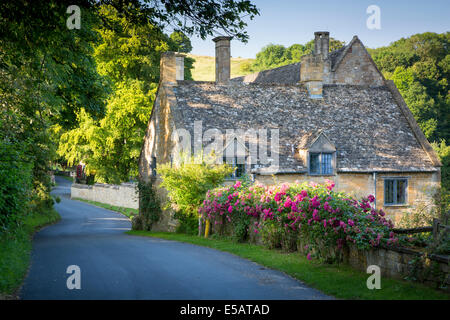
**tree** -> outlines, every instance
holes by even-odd
[[[257,71],[266,70],[294,63],[300,62],[302,56],[313,53],[314,47],[314,39],[304,45],[300,44],[294,44],[287,48],[282,45],[278,45],[270,44],[262,48],[260,52],[257,52],[256,59],[251,68],[253,70]],[[330,38],[330,51],[336,50],[344,46],[344,42]]]
[[[175,31],[170,35],[170,39],[176,51],[186,53],[188,53],[192,51],[192,45],[190,40],[184,33],[179,31]]]
[[[154,89],[152,83],[158,81],[159,52],[165,51],[156,42],[138,37],[138,35],[147,35],[160,40],[162,45],[166,43],[163,31],[172,24],[188,35],[198,34],[202,37],[221,31],[243,41],[247,40],[244,17],[251,19],[260,12],[250,1],[210,0],[199,1],[151,0],[81,0],[76,3],[81,9],[81,29],[69,30],[66,25],[67,9],[74,2],[66,0],[35,1],[27,0],[0,2],[0,124],[0,145],[7,145],[21,153],[32,169],[33,195],[42,195],[43,203],[49,203],[50,180],[48,173],[51,162],[57,157],[55,141],[68,132],[80,131],[88,118],[95,124],[91,135],[97,136],[99,122],[105,115],[105,102],[113,104],[118,97],[107,99],[116,90],[126,95],[120,81],[136,80],[131,89],[140,96],[141,91],[150,98]],[[97,41],[108,39],[108,32],[112,32],[110,40],[121,39],[124,43],[123,60],[116,60],[110,56],[109,65],[96,66],[109,59],[98,59],[100,55],[108,58],[108,52],[99,49],[94,59],[93,47],[98,45]],[[127,33],[127,37],[121,37],[116,27],[124,31],[133,30],[136,34]],[[118,13],[112,16],[105,8],[108,4]],[[81,154],[88,154],[94,150],[85,150]],[[119,49],[111,43],[109,49]],[[140,42],[140,46],[134,45],[132,41]],[[90,138],[80,132],[80,137]],[[99,29],[104,33],[99,38]],[[138,48],[142,51],[131,51]],[[72,140],[77,140],[75,135]]]
[[[450,187],[450,160],[448,142],[450,138],[450,97],[449,92],[450,56],[449,52],[450,32],[439,34],[427,32],[398,40],[385,47],[369,50],[376,64],[385,77],[394,81],[422,130],[437,152],[443,165],[442,170],[442,199],[445,203],[449,198],[448,191]]]
[[[25,184],[32,186],[28,199],[19,203],[24,207],[28,207],[27,211],[44,211],[52,206],[52,202],[49,193],[51,185],[49,173],[51,160],[55,157],[55,146],[50,135],[50,126],[56,125],[67,128],[75,126],[76,114],[83,106],[94,118],[103,115],[103,85],[102,80],[93,67],[92,48],[91,44],[96,40],[92,27],[97,18],[88,12],[83,13],[85,18],[81,29],[73,32],[67,28],[65,23],[67,6],[62,2],[54,1],[44,2],[16,1],[0,4],[0,120],[0,143],[21,154],[22,168],[26,165],[31,169],[31,175],[23,175],[30,180]],[[9,161],[12,177],[15,163]]]
[[[170,50],[185,53],[189,53],[192,49],[192,45],[190,40],[183,32],[179,31],[174,31],[170,36],[169,42]],[[192,71],[195,60],[191,57],[186,56],[184,60],[184,80],[193,80],[192,75]]]
[[[450,32],[439,34],[427,32],[398,40],[385,47],[369,50],[376,64],[386,78],[394,80],[419,124],[430,141],[439,141],[444,138],[447,142],[450,138],[450,99],[448,93],[450,88],[448,83],[450,58],[449,53]]]
[[[179,162],[172,166],[171,164],[162,164],[157,170],[162,180],[160,186],[165,188],[168,192],[169,201],[168,205],[172,205],[176,209],[176,213],[175,217],[180,220],[180,225],[177,231],[195,234],[198,232],[198,209],[202,203],[206,196],[207,191],[219,186],[234,170],[227,164],[216,164],[214,155],[200,155],[194,156],[182,154]]]

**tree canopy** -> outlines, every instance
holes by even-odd
[[[69,16],[67,9],[74,1],[62,0],[37,1],[27,0],[0,2],[0,155],[2,178],[9,171],[11,176],[5,181],[5,188],[0,189],[0,229],[9,221],[13,221],[11,212],[27,212],[31,203],[36,208],[44,206],[51,207],[49,171],[54,160],[73,162],[86,160],[104,181],[126,181],[135,169],[136,151],[142,140],[145,125],[151,110],[156,86],[159,80],[159,54],[167,50],[189,51],[190,43],[188,37],[195,34],[203,38],[209,35],[224,33],[242,41],[249,39],[245,29],[247,21],[260,13],[249,0],[124,0],[81,0],[76,3],[81,10],[81,29],[68,29],[66,22]],[[190,77],[191,60],[186,60],[186,78]],[[23,202],[25,195],[36,200]],[[17,180],[17,189],[9,183]],[[171,39],[166,33],[176,32]],[[14,178],[22,172],[21,180]],[[109,170],[114,170],[114,174],[105,174]]]
[[[312,53],[314,48],[314,39],[304,44],[294,44],[286,48],[286,47],[282,45],[270,44],[262,48],[260,52],[257,53],[255,63],[249,68],[254,71],[258,71],[270,69],[298,62],[300,62],[302,56]],[[330,51],[336,50],[344,46],[344,42],[331,38],[330,37]]]

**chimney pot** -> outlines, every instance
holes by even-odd
[[[178,80],[184,80],[184,55],[182,54],[170,51],[167,51],[161,54],[160,65],[160,75],[161,81],[166,82],[170,82],[174,83]]]
[[[213,39],[215,43],[215,58],[216,66],[215,64],[216,76],[216,83],[225,84],[230,80],[230,59],[231,55],[230,50],[230,43],[232,37],[219,36]]]
[[[315,37],[314,44],[314,55],[322,55],[324,59],[328,57],[329,49],[329,32],[325,31],[319,31],[314,33]]]
[[[167,51],[168,52],[164,52],[161,54],[160,63],[160,77],[162,82],[176,82],[176,67],[175,52]]]
[[[176,59],[176,80],[184,80],[184,63],[185,55],[183,54],[178,53],[175,55]]]

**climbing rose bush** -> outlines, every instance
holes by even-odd
[[[235,233],[239,234],[239,240],[243,241],[252,233],[261,233],[264,241],[269,247],[276,247],[284,244],[288,247],[296,244],[300,251],[306,254],[308,258],[315,257],[326,260],[334,260],[339,259],[345,244],[353,244],[362,249],[366,249],[384,244],[389,245],[400,242],[393,231],[393,223],[385,217],[384,211],[373,209],[374,197],[371,195],[358,201],[341,192],[334,191],[334,183],[327,180],[326,184],[304,183],[284,184],[273,186],[266,186],[258,184],[244,186],[239,180],[235,185],[216,189],[208,191],[206,198],[199,210],[203,219],[209,219],[213,225],[231,223]]]

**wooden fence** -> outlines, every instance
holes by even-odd
[[[450,225],[446,225],[448,224],[448,214],[444,221],[439,220],[441,219],[433,219],[433,224],[432,226],[420,227],[416,228],[398,229],[393,229],[394,232],[398,234],[413,234],[427,232],[432,232],[434,241],[437,242],[439,238],[440,233],[443,228],[444,232],[444,237],[449,235],[450,233]]]

